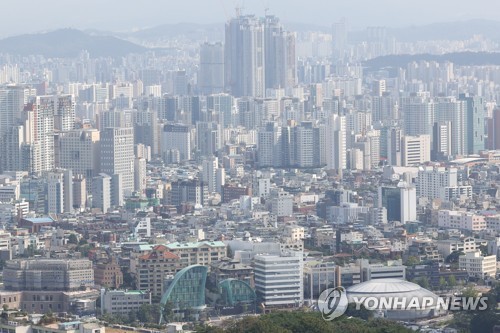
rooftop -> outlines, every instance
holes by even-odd
[[[37,218],[25,218],[24,220],[34,223],[51,223],[55,221],[52,218],[48,217],[39,217]]]
[[[211,247],[225,247],[225,246],[224,242],[220,241],[202,241],[200,242],[186,242],[182,243],[178,242],[167,244],[166,245],[167,248],[172,249],[180,249],[184,248],[185,249],[192,248],[196,248],[207,245]]]

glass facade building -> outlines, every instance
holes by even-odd
[[[164,308],[167,303],[171,303],[174,310],[182,311],[185,310],[202,310],[206,307],[205,302],[205,287],[208,269],[206,266],[196,265],[191,265],[177,272],[173,279],[169,282],[166,291],[163,295],[160,302],[162,308]]]

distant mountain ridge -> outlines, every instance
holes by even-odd
[[[405,68],[407,64],[412,62],[429,61],[444,62],[448,61],[460,66],[477,65],[475,66],[490,65],[500,65],[500,53],[496,52],[457,52],[455,53],[451,53],[440,55],[425,54],[407,55],[391,55],[378,57],[364,62],[364,66],[369,71],[376,71],[382,69],[394,70],[401,67]]]
[[[455,40],[468,39],[475,35],[482,35],[487,38],[500,42],[500,21],[486,20],[479,20],[474,20],[437,23],[427,25],[402,28],[388,28],[388,34],[394,36],[399,41],[414,42],[424,40]]]
[[[0,52],[18,55],[27,55],[40,54],[49,57],[74,57],[78,55],[81,50],[86,50],[94,57],[106,56],[115,57],[119,57],[131,53],[139,53],[147,51],[147,48],[113,36],[103,36],[91,35],[76,29],[61,29],[43,33],[21,35],[7,38],[0,40]]]

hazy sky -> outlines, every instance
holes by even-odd
[[[211,23],[224,22],[234,14],[236,5],[244,4],[244,13],[262,15],[266,7],[283,21],[306,23],[315,23],[327,26],[345,16],[352,28],[363,28],[370,25],[382,25],[388,27],[418,25],[436,22],[463,20],[479,18],[497,20],[500,9],[500,1],[490,0],[419,0],[415,1],[403,0],[232,0],[45,0],[1,1],[0,36],[4,37],[24,33],[68,27],[82,29],[93,28],[103,30],[113,30],[126,31],[169,23],[190,22]]]

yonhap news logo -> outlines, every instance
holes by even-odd
[[[338,286],[340,287],[325,289],[320,295],[318,299],[318,307],[321,313],[324,320],[330,321],[342,315],[346,312],[349,302],[347,296],[345,288]]]
[[[376,296],[363,296],[356,293],[349,295],[344,287],[340,287],[326,289],[320,295],[317,302],[317,306],[324,320],[330,321],[343,315],[346,311],[349,305],[352,304],[355,310],[365,309],[371,311],[431,311],[442,314],[448,311],[483,311],[488,309],[488,297],[484,296],[480,297],[468,297],[460,296],[442,297],[435,295],[433,297],[425,296],[386,296],[380,295]]]

